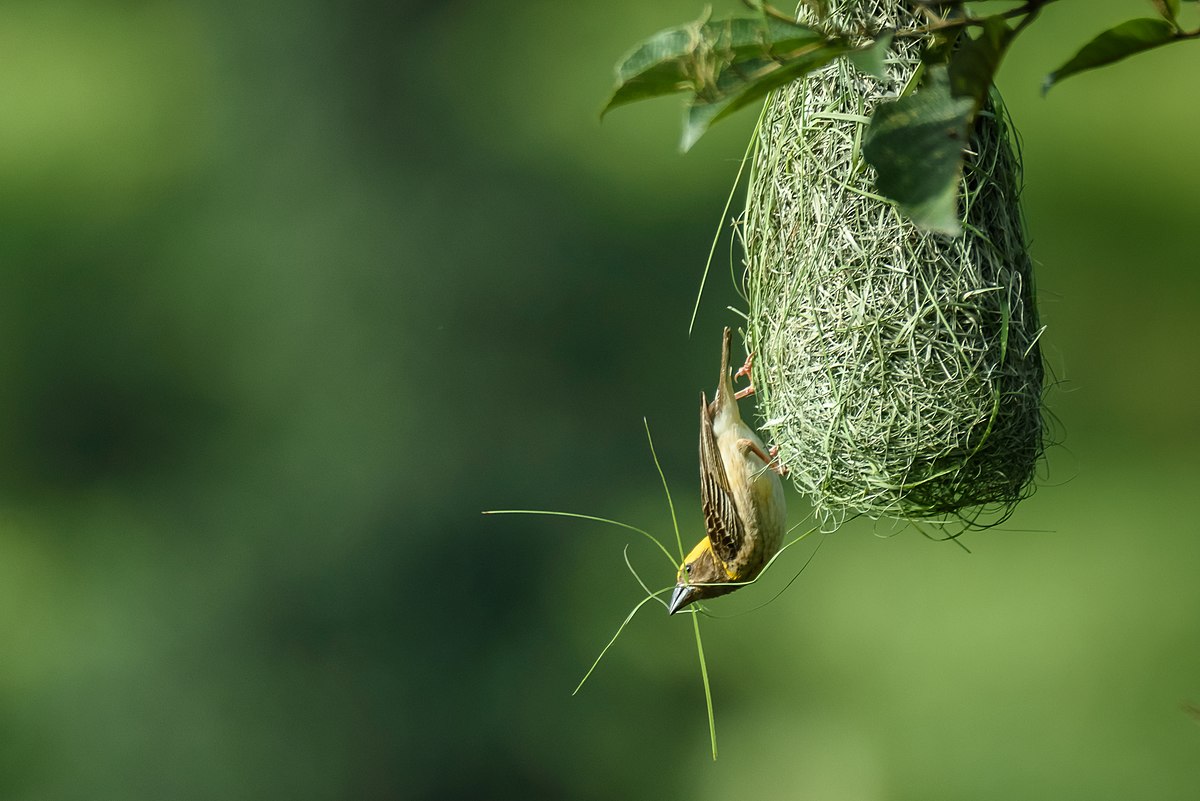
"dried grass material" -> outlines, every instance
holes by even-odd
[[[776,444],[795,484],[810,497],[826,528],[854,514],[910,520],[947,520],[978,527],[1003,519],[1030,490],[1034,470],[1043,451],[1041,334],[1019,207],[1020,162],[1000,103],[980,113],[969,150],[960,200],[965,232],[958,240],[921,232],[872,191],[873,176],[859,153],[861,140],[875,103],[902,91],[918,66],[919,42],[900,38],[889,55],[886,83],[863,75],[842,60],[773,95],[760,128],[743,230],[750,338],[763,430]],[[900,29],[922,23],[915,13],[895,0],[844,0],[830,3],[831,23],[851,31],[888,26]]]

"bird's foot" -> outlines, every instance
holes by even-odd
[[[734,380],[744,376],[749,380],[748,386],[734,393],[734,399],[739,400],[755,393],[755,388],[752,381],[751,371],[754,355],[752,351],[748,356],[743,366],[736,371],[733,376]]]
[[[772,445],[769,449],[769,454],[770,458],[766,464],[781,477],[786,477],[789,471],[787,467],[780,461],[778,456],[779,452],[779,445]]]

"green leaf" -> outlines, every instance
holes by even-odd
[[[957,199],[958,195],[957,173],[954,180],[947,182],[943,188],[923,201],[900,206],[909,219],[923,229],[953,237],[961,235],[961,224],[959,220]]]
[[[1165,19],[1142,18],[1125,22],[1100,34],[1087,44],[1066,63],[1048,75],[1043,83],[1043,95],[1055,84],[1072,75],[1121,60],[1131,55],[1161,46],[1177,40],[1175,26]]]
[[[885,80],[886,73],[885,57],[890,47],[893,37],[892,32],[888,31],[879,36],[875,41],[863,47],[850,51],[847,55],[848,60],[862,73],[880,80]]]
[[[691,87],[683,61],[684,57],[694,45],[694,34],[684,27],[660,32],[640,45],[617,66],[617,86],[605,106],[602,114],[617,106],[647,98],[685,90]]]
[[[645,41],[624,58],[617,68],[617,84],[602,113],[629,102],[684,91],[705,95],[712,92],[723,72],[733,64],[748,61],[786,59],[791,54],[819,44],[826,37],[814,29],[769,17],[711,20],[704,18],[686,25],[661,31]]]
[[[877,172],[876,186],[881,193],[895,201],[912,221],[922,228],[955,236],[961,231],[957,208],[957,191],[962,168],[962,155],[974,114],[974,101],[969,97],[954,97],[944,68],[931,69],[929,83],[912,94],[877,106],[865,135],[862,151],[865,159]]]
[[[843,42],[821,43],[807,52],[795,55],[783,63],[767,60],[750,61],[733,64],[722,71],[712,91],[705,96],[698,94],[689,105],[681,147],[685,152],[717,121],[755,101],[764,97],[772,90],[788,83],[815,69],[824,66],[852,49]]]
[[[964,36],[960,44],[951,57],[948,67],[950,88],[953,95],[972,99],[976,110],[981,108],[988,96],[995,74],[1014,35],[1005,20],[997,15],[985,20],[979,35],[974,38]]]

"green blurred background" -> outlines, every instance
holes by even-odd
[[[1019,40],[999,80],[1024,139],[1028,213],[1058,422],[1039,490],[1003,528],[966,536],[971,553],[881,525],[854,524],[829,537],[805,574],[768,608],[705,625],[721,756],[712,763],[690,622],[647,606],[577,698],[569,692],[641,592],[622,564],[623,545],[654,587],[673,580],[662,556],[620,530],[555,518],[481,517],[483,508],[545,508],[611,516],[673,538],[641,424],[648,417],[689,543],[697,538],[696,394],[714,384],[720,326],[737,321],[725,249],[689,340],[686,326],[710,241],[755,114],[721,124],[686,157],[676,152],[680,106],[670,100],[622,109],[598,124],[614,61],[641,36],[699,15],[697,0],[487,3],[10,1],[0,12],[0,642],[0,797],[15,799],[362,799],[736,797],[836,799],[1193,799],[1200,796],[1200,726],[1180,705],[1200,701],[1200,540],[1191,503],[1200,480],[1195,259],[1199,47],[1183,44],[1069,81],[1041,99],[1040,78],[1104,26],[1151,11],[1137,0],[1056,4]],[[807,545],[790,552],[761,586],[713,605],[722,615],[758,606],[800,569]]]

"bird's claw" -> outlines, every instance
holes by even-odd
[[[733,376],[734,380],[744,376],[749,380],[748,386],[734,393],[734,399],[739,400],[755,393],[755,388],[752,381],[751,371],[754,355],[752,351],[748,356],[743,366],[736,371]]]
[[[786,477],[789,471],[788,467],[779,460],[779,445],[772,445],[768,451],[770,458],[767,465],[781,477]]]

